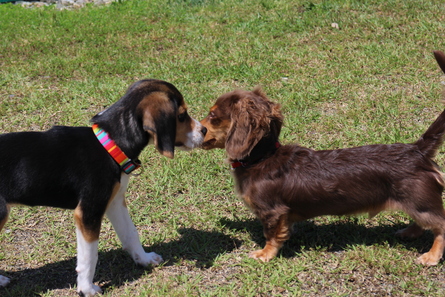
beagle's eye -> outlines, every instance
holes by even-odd
[[[179,114],[178,117],[179,122],[184,122],[186,118],[187,114],[186,112]]]

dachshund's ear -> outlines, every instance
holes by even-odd
[[[225,147],[229,158],[233,160],[241,160],[248,156],[257,143],[269,132],[269,122],[267,118],[267,111],[257,104],[258,102],[255,98],[251,96],[242,98],[232,106],[231,115],[231,126],[228,133]]]
[[[281,106],[280,104],[269,101],[269,100],[266,95],[258,85],[252,92],[253,93],[258,96],[262,98],[261,102],[267,105],[267,117],[269,118],[270,122],[270,129],[269,133],[274,135],[278,141],[279,134],[280,134],[284,118],[281,112]]]
[[[174,101],[170,100],[165,93],[155,92],[145,97],[140,103],[138,107],[142,114],[142,121],[144,130],[148,132],[153,139],[154,145],[161,154],[169,158],[174,158],[174,149],[176,134],[176,107]]]

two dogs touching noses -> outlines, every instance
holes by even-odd
[[[102,218],[108,216],[123,246],[136,263],[144,266],[158,264],[163,261],[162,256],[144,251],[135,227],[129,215],[124,196],[128,184],[129,174],[140,166],[138,156],[147,145],[152,144],[164,156],[173,158],[175,148],[190,150],[199,147],[207,150],[217,148],[225,149],[233,170],[237,192],[263,225],[266,244],[264,248],[250,253],[250,257],[267,262],[272,259],[290,236],[293,223],[322,215],[337,215],[369,213],[371,217],[384,210],[402,210],[412,217],[415,223],[398,232],[399,236],[412,238],[420,236],[425,228],[431,230],[435,236],[431,250],[420,256],[416,262],[425,265],[436,265],[442,258],[445,246],[445,213],[441,196],[444,185],[442,173],[432,159],[442,143],[445,130],[445,110],[414,144],[373,145],[344,149],[317,151],[297,145],[281,145],[279,139],[283,118],[278,104],[271,102],[261,90],[229,92],[219,97],[206,118],[199,122],[188,115],[187,107],[181,93],[169,82],[149,79],[139,81],[130,86],[121,99],[91,119],[92,127],[55,127],[45,132],[19,132],[0,135],[0,155],[3,161],[0,165],[0,230],[5,225],[12,206],[16,204],[49,206],[74,210],[77,239],[77,292],[84,296],[94,296],[102,290],[92,282],[98,258],[98,242]],[[437,50],[434,54],[441,69],[445,72],[445,55]],[[6,286],[11,279],[0,275],[0,286]]]

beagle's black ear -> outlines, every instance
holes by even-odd
[[[160,92],[153,92],[143,98],[138,107],[142,114],[143,129],[148,132],[153,139],[154,145],[161,154],[169,158],[174,158],[174,150],[176,134],[176,118],[177,108],[175,102],[168,97],[167,94]]]

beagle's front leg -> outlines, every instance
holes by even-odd
[[[121,179],[121,185],[113,200],[110,203],[106,211],[106,215],[111,222],[122,244],[124,250],[126,250],[137,264],[144,266],[151,264],[156,265],[160,264],[163,260],[161,256],[153,252],[149,253],[146,253],[143,248],[139,238],[138,232],[131,219],[125,201],[124,195],[127,188],[129,177],[127,174],[122,174]]]

